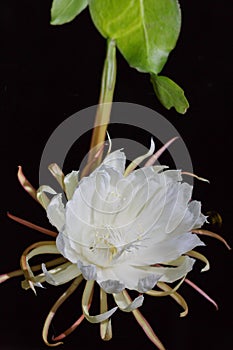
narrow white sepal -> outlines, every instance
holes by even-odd
[[[141,156],[138,157],[132,161],[126,169],[124,175],[125,176],[129,175],[132,171],[136,169],[136,167],[140,165],[142,161],[143,161],[150,156],[152,156],[154,152],[155,148],[155,144],[153,140],[153,138],[151,138],[151,143],[149,151],[145,154]]]
[[[46,288],[39,282],[35,282],[34,285],[34,286],[44,289]]]
[[[122,292],[117,294],[113,294],[114,299],[119,308],[124,312],[130,312],[142,306],[144,300],[144,296],[142,295],[139,296],[135,298],[132,302],[133,303],[128,304],[126,303],[125,298]]]
[[[42,187],[41,185],[37,191],[39,193],[45,192],[47,193],[54,194],[54,195],[58,193],[51,187],[46,185],[42,185]]]
[[[92,264],[88,265],[84,265],[80,260],[77,263],[78,268],[79,268],[82,273],[83,277],[87,280],[95,280],[97,275],[96,268],[96,266]]]
[[[65,221],[65,210],[64,205],[62,201],[62,194],[56,194],[51,200],[49,204],[46,209],[47,216],[51,224],[56,227],[58,231],[61,231],[64,225]]]
[[[91,323],[100,323],[110,318],[112,315],[118,308],[119,307],[115,307],[108,311],[101,314],[95,315],[89,315],[89,314],[86,307],[83,306],[83,312],[86,319]]]
[[[153,289],[153,288],[156,284],[158,280],[161,276],[162,275],[149,274],[149,275],[139,280],[137,290],[142,293],[143,293],[149,290]]]
[[[125,153],[121,150],[123,149],[120,149],[108,154],[107,155],[100,166],[100,168],[104,165],[111,168],[116,171],[117,171],[122,174],[124,173],[125,168],[126,158]]]
[[[107,280],[99,283],[100,287],[107,293],[111,294],[115,293],[119,293],[123,290],[125,289],[125,285],[122,283],[116,280]]]
[[[67,262],[54,268],[48,271],[45,264],[42,264],[42,270],[44,274],[45,278],[45,281],[48,283],[56,286],[64,284],[72,280],[78,276],[81,275],[81,271],[77,268],[76,264],[73,264],[69,262]]]
[[[45,276],[45,281],[50,284],[56,286],[58,285],[53,277],[48,271],[45,264],[43,262],[42,265],[42,270]]]
[[[117,307],[115,307],[110,310],[107,311],[97,315],[90,315],[89,312],[89,308],[88,306],[90,302],[91,296],[92,292],[93,294],[94,286],[95,281],[87,281],[84,290],[82,300],[82,307],[83,313],[86,319],[91,323],[100,323],[110,318],[114,312],[119,308]]]
[[[106,133],[108,138],[109,146],[107,153],[107,155],[110,154],[112,147],[112,142],[109,134],[107,130]]]
[[[78,185],[79,181],[79,171],[72,171],[72,172],[66,175],[64,179],[65,192],[68,200],[70,200],[72,197]]]

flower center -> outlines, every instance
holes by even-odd
[[[95,230],[95,235],[92,243],[89,247],[90,250],[101,258],[102,261],[105,261],[104,266],[114,262],[121,256],[125,253],[130,252],[134,249],[139,247],[139,242],[141,239],[140,235],[134,240],[130,242],[126,240],[126,234],[122,232],[119,228],[106,224],[101,228]]]

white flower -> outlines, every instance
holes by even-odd
[[[152,166],[164,149],[177,138],[173,138],[154,154],[154,143],[152,139],[150,150],[144,155],[137,158],[125,169],[126,156],[121,150],[109,154],[100,166],[88,176],[79,180],[79,171],[73,171],[65,176],[57,164],[50,164],[49,169],[59,183],[67,198],[65,207],[62,201],[62,195],[57,193],[49,186],[41,186],[37,191],[29,182],[19,166],[18,177],[24,189],[46,209],[49,220],[57,229],[59,233],[44,228],[10,214],[10,218],[24,225],[57,239],[34,243],[25,249],[20,259],[21,269],[0,276],[0,283],[14,276],[25,275],[25,280],[21,282],[24,289],[31,289],[36,293],[35,287],[43,287],[44,282],[57,286],[72,281],[71,285],[58,299],[52,307],[44,323],[42,335],[45,344],[53,347],[63,343],[59,341],[76,329],[85,317],[90,323],[100,323],[100,334],[102,339],[109,341],[112,337],[111,317],[117,309],[127,312],[131,312],[150,340],[161,350],[165,350],[163,345],[139,310],[144,300],[142,293],[152,297],[171,296],[185,309],[179,316],[185,316],[188,312],[188,306],[185,300],[177,291],[184,281],[218,308],[214,300],[193,282],[186,278],[187,273],[191,270],[196,258],[206,264],[202,271],[209,270],[209,263],[206,257],[192,248],[205,244],[195,234],[211,236],[221,241],[230,249],[224,238],[208,230],[200,229],[206,218],[201,212],[201,206],[199,202],[191,200],[192,186],[182,182],[182,174],[193,176],[200,180],[207,181],[194,174],[177,170],[167,170],[165,166]],[[81,301],[82,315],[65,331],[53,339],[56,343],[48,342],[49,328],[57,310],[82,283],[83,279],[86,279]],[[34,256],[49,255],[64,255],[41,264],[41,272],[34,274],[38,269],[38,265],[32,267],[29,262]],[[96,281],[99,285],[100,314],[95,315],[89,314]],[[107,293],[112,294],[116,306],[109,310]],[[126,289],[138,291],[138,295],[132,300]],[[133,170],[149,156],[144,168]],[[180,280],[173,288],[164,282],[172,282]],[[87,174],[90,168],[88,164],[83,173]],[[53,196],[51,201],[44,192]]]
[[[197,201],[191,201],[192,186],[182,181],[181,170],[165,170],[165,166],[151,166],[138,169],[124,177],[126,157],[122,151],[118,150],[108,155],[99,167],[88,176],[83,178],[78,184],[76,175],[73,188],[72,175],[66,177],[65,185],[69,187],[68,202],[63,206],[61,194],[54,196],[47,208],[47,215],[50,221],[59,231],[56,243],[58,251],[76,267],[86,280],[95,280],[106,293],[119,293],[125,289],[136,290],[141,293],[149,291],[156,285],[157,281],[168,282],[176,281],[186,275],[192,268],[195,260],[185,254],[197,246],[205,244],[191,231],[202,226],[206,219],[201,213],[201,204]]]

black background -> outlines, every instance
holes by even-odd
[[[2,136],[1,159],[3,179],[1,183],[2,194],[0,259],[2,273],[18,268],[21,253],[31,243],[46,239],[43,235],[22,227],[6,218],[7,211],[45,227],[49,227],[44,211],[23,191],[16,178],[17,167],[20,163],[33,184],[38,185],[38,173],[40,157],[47,139],[56,127],[74,112],[97,103],[102,67],[105,54],[105,41],[94,28],[87,10],[71,23],[60,27],[53,27],[49,25],[51,0],[1,1],[0,83]],[[232,246],[232,172],[231,168],[232,140],[232,42],[231,37],[232,7],[230,1],[180,1],[183,15],[182,31],[177,46],[170,56],[163,72],[184,87],[191,106],[186,115],[182,116],[173,111],[167,111],[156,101],[148,76],[130,68],[118,53],[118,72],[115,101],[134,102],[154,109],[168,119],[177,129],[182,136],[190,152],[196,173],[211,180],[209,185],[195,181],[194,197],[203,202],[203,213],[214,209],[222,215],[223,228],[214,227],[215,231],[222,233]],[[179,318],[179,308],[170,298],[154,299],[146,298],[142,311],[168,349],[174,350],[199,349],[231,349],[233,344],[232,324],[232,252],[227,251],[223,244],[206,238],[207,247],[203,251],[210,261],[212,270],[200,275],[198,263],[190,277],[209,293],[219,304],[219,311],[187,286],[182,286],[182,292],[189,304],[189,315],[183,319]],[[47,349],[41,339],[42,324],[50,307],[65,288],[50,288],[39,291],[36,298],[30,291],[21,290],[20,279],[12,279],[1,286],[1,350],[31,349]],[[113,340],[107,343],[100,340],[98,325],[92,325],[85,321],[65,342],[64,349],[76,349],[82,347],[102,349],[132,348],[136,349],[154,349],[153,344],[148,340],[131,315],[118,312],[113,318]],[[77,293],[60,311],[54,323],[54,329],[57,334],[71,323],[80,309],[81,293]],[[81,149],[76,156],[80,160],[85,149]],[[115,135],[121,137],[120,127]]]

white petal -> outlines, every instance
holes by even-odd
[[[75,250],[71,247],[70,240],[64,232],[63,234],[64,230],[63,232],[59,232],[59,233],[56,239],[56,244],[57,248],[62,255],[67,259],[74,264],[78,262],[77,261],[80,257],[77,250]]]
[[[165,216],[167,216],[167,223],[165,229],[166,233],[170,233],[172,231],[176,229],[176,228],[180,223],[183,219],[187,210],[188,210],[188,202],[190,201],[192,194],[192,186],[186,183],[183,183],[178,186],[177,194],[173,195],[173,200],[172,204],[171,201],[169,206],[170,207],[165,209],[169,209],[169,214]]]
[[[99,194],[100,198],[104,200],[105,200],[106,196],[106,193],[108,193],[110,189],[110,185],[111,177],[108,171],[109,170],[104,167],[102,167],[97,173],[96,171],[95,180],[95,193]]]
[[[56,194],[51,200],[46,210],[47,214],[47,216],[51,224],[56,227],[58,231],[62,230],[63,227],[65,223],[65,211],[64,206],[62,202],[62,195],[60,194]]]
[[[117,150],[107,155],[102,164],[106,165],[118,171],[122,174],[124,173],[125,169],[126,157],[124,152],[121,151],[123,150]]]
[[[127,177],[133,189],[132,199],[127,208],[122,213],[121,210],[114,221],[117,226],[125,225],[125,230],[128,230],[127,235],[129,241],[134,241],[138,237],[142,237],[149,234],[158,226],[158,228],[154,238],[157,242],[166,237],[166,229],[165,231],[169,216],[177,203],[177,194],[181,185],[179,182],[181,179],[180,171],[168,171],[158,174],[156,172],[152,166],[148,168],[142,168],[134,172]],[[178,220],[182,219],[184,210],[180,210],[180,214]],[[130,194],[125,191],[124,195],[126,198]]]
[[[183,277],[192,270],[193,266],[195,262],[195,259],[190,258],[186,256],[187,257],[183,257],[182,256],[183,260],[182,264],[177,267],[173,268],[163,268],[165,269],[163,274],[161,278],[160,277],[160,281],[166,282],[170,282],[171,283]],[[157,273],[159,273],[160,269],[160,268],[157,269]]]
[[[97,273],[96,272],[96,266],[92,264],[88,265],[85,265],[79,260],[77,264],[78,266],[78,267],[82,273],[83,277],[87,280],[95,280],[96,278]]]
[[[185,205],[186,199],[191,192],[191,188],[184,185],[178,182],[169,182],[169,177],[165,176],[161,174],[160,179],[160,183],[159,190],[152,199],[146,205],[140,216],[140,220],[145,223],[148,221],[147,216],[150,221],[150,227],[151,233],[154,231],[154,240],[158,242],[158,241],[162,239],[166,239],[166,237],[170,232],[171,228],[176,228],[183,218],[187,209],[187,201]],[[179,233],[187,232],[187,230],[183,230]],[[151,234],[148,236],[152,237]]]
[[[74,228],[77,227],[78,222],[75,225],[75,221],[73,222],[73,218],[75,220],[75,217],[79,221],[82,221],[83,223],[91,225],[92,223],[92,218],[91,214],[92,210],[92,199],[96,189],[96,185],[94,180],[93,177],[89,176],[90,177],[86,177],[81,180],[78,187],[75,191],[73,195],[71,200],[67,203],[66,208],[66,214],[67,216],[67,211],[72,211],[73,215],[73,217],[72,221],[70,223],[70,218],[65,220],[69,226]]]
[[[104,165],[94,172],[88,177],[82,179],[77,190],[75,192],[71,201],[68,203],[67,208],[70,208],[78,218],[87,224],[96,227],[102,227],[103,225],[110,224],[114,218],[117,212],[123,210],[123,206],[125,205],[121,190],[126,181],[122,174],[115,170]]]
[[[169,265],[174,265],[174,267],[150,267],[144,268],[146,267],[140,267],[143,269],[150,270],[151,272],[161,276],[159,279],[159,281],[172,283],[173,282],[184,277],[187,273],[191,271],[195,262],[195,259],[190,258],[187,256],[181,256],[180,258],[175,261],[166,263]]]
[[[132,199],[133,187],[130,183],[128,179],[123,177],[124,176],[112,169],[107,169],[111,180],[109,190],[106,194],[105,200],[101,201],[95,198],[94,208],[100,208],[102,214],[106,214],[104,219],[105,223],[112,223],[115,219],[116,215],[119,213],[124,212],[127,206],[131,204]],[[125,196],[125,189],[129,187],[129,195]],[[100,221],[97,216],[96,218],[99,222]],[[95,213],[98,215],[98,212]]]
[[[136,251],[132,253],[132,255],[130,258],[130,263],[137,266],[152,265],[158,263],[165,263],[169,261],[175,260],[183,254],[191,250],[197,246],[201,246],[205,245],[199,238],[197,235],[190,233],[185,233],[175,236],[169,237],[165,240],[158,243],[154,244],[148,240],[147,247],[142,247]]]
[[[188,205],[187,209],[183,218],[178,225],[174,229],[172,233],[173,234],[179,234],[182,232],[189,232],[193,230],[195,228],[199,228],[203,225],[206,220],[206,218],[201,212],[201,204],[199,201],[193,200]]]
[[[67,174],[64,178],[65,192],[68,200],[70,200],[72,197],[74,192],[78,185],[79,180],[78,175],[79,177],[79,171],[72,171],[71,173]]]
[[[100,284],[99,282],[100,287],[107,293],[113,294],[114,293],[120,293],[121,291],[125,289],[125,288],[124,284],[116,280],[108,280],[104,281],[103,280]]]
[[[67,211],[73,211],[72,215],[74,219],[77,218],[77,224],[72,223],[70,226],[77,227],[80,225],[77,225],[80,220],[85,224],[94,227],[94,228],[108,223],[114,216],[114,212],[119,210],[122,206],[120,196],[118,193],[118,183],[123,179],[123,175],[114,169],[104,166],[94,172],[88,177],[82,179],[72,198],[67,205]],[[70,224],[68,219],[67,221],[68,225]]]
[[[89,247],[93,240],[93,236],[95,236],[96,227],[90,223],[93,221],[92,208],[88,207],[85,201],[80,192],[80,185],[75,192],[71,200],[67,203],[66,207],[65,218],[66,222],[64,235],[66,235],[69,239],[69,243],[71,248],[80,252],[80,247]],[[86,197],[89,195],[87,193]]]
[[[170,183],[174,183],[182,181],[182,179],[181,170],[177,170],[171,169],[172,170],[167,170],[160,174],[160,176],[164,176],[164,182],[167,186]]]
[[[157,216],[154,212],[152,216],[144,211],[149,201],[154,200],[159,203],[160,194],[159,193],[161,187],[157,177],[156,171],[151,167],[147,168],[142,168],[132,172],[129,176],[125,177],[129,185],[122,188],[122,195],[125,200],[126,206],[123,211],[119,211],[114,221],[117,226],[128,226],[132,225],[135,227],[131,230],[129,226],[129,231],[135,231],[135,228],[139,225],[138,221],[140,221],[140,226],[146,226],[142,229],[147,229],[151,224],[154,220],[153,218]],[[145,219],[142,224],[141,215],[139,219],[139,213],[144,213]],[[153,205],[153,210],[158,209],[158,204],[157,206]]]
[[[152,273],[148,268],[148,271],[130,265],[126,262],[127,263],[112,266],[108,268],[102,269],[97,269],[97,281],[100,286],[103,281],[110,280],[115,280],[121,283],[126,288],[132,290],[137,290],[140,292],[146,288],[146,283],[148,283],[148,288],[149,290],[153,284],[153,287],[161,275],[156,275],[156,273]],[[147,281],[142,279],[149,277]]]

